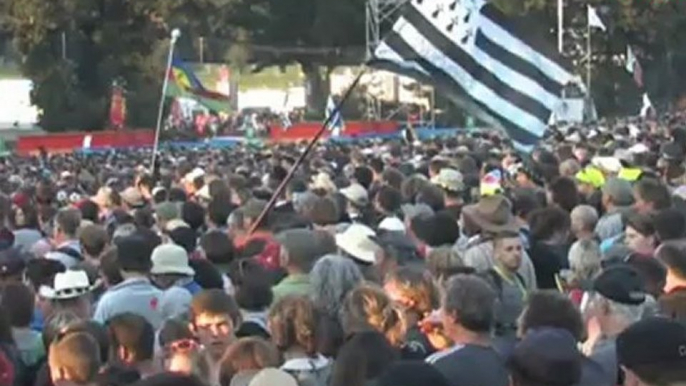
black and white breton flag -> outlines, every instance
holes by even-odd
[[[369,65],[408,76],[432,85],[467,111],[495,127],[505,131],[519,150],[529,151],[545,133],[552,114],[562,106],[561,89],[570,82],[579,83],[579,78],[572,73],[571,67],[552,48],[524,36],[521,29],[499,11],[496,7],[481,0],[409,0],[392,30],[377,48]]]

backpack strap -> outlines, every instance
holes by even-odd
[[[519,272],[515,272],[515,278],[521,285],[525,290],[527,290],[527,286],[525,281],[523,277]]]
[[[75,249],[67,247],[61,247],[56,250],[56,251],[69,256],[79,261],[83,261],[83,257],[80,252],[75,250]]]
[[[502,296],[503,288],[502,277],[492,268],[485,272],[488,276],[488,279],[493,283],[498,294],[498,297],[501,298]]]

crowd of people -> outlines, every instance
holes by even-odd
[[[671,386],[686,385],[686,132],[677,116],[647,123],[615,122],[553,131],[530,155],[517,154],[497,132],[456,133],[455,137],[422,142],[376,141],[319,144],[288,181],[287,176],[304,144],[275,144],[265,149],[163,150],[152,169],[148,150],[134,150],[28,157],[8,156],[0,167],[0,386],[148,385],[261,386]],[[284,185],[272,208],[267,202]]]

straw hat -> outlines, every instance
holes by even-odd
[[[340,249],[348,254],[355,259],[366,264],[372,264],[376,262],[376,253],[381,248],[372,240],[377,234],[370,228],[361,224],[352,224],[342,233],[336,234],[336,244]]]

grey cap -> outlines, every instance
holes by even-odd
[[[163,202],[155,206],[155,212],[159,221],[166,222],[171,220],[180,218],[180,209],[178,203],[167,202]]]
[[[287,253],[290,261],[303,268],[311,267],[314,263],[316,259],[320,257],[321,245],[317,238],[316,232],[308,229],[290,229],[279,233],[276,237],[277,241]]]
[[[607,195],[611,196],[615,205],[620,206],[631,206],[634,202],[632,185],[627,181],[622,179],[616,178],[609,178],[605,183],[602,188],[602,192]]]

